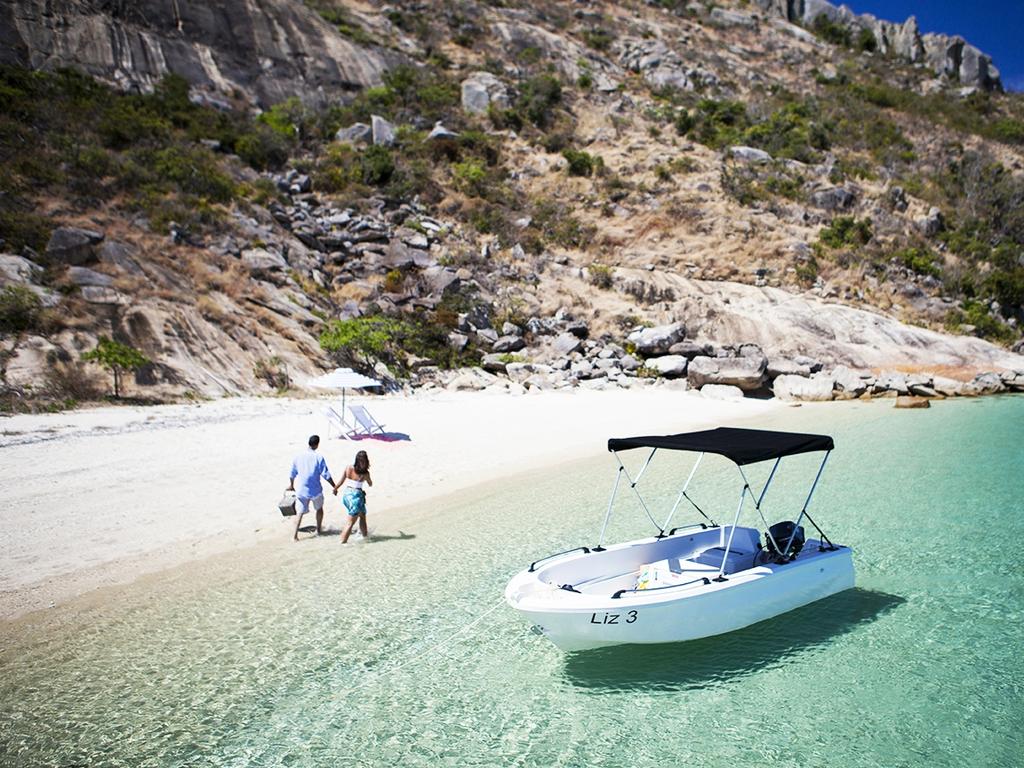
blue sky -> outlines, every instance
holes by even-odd
[[[963,0],[845,0],[845,4],[857,13],[871,13],[877,17],[891,21],[902,21],[910,15],[916,16],[922,32],[939,32],[949,34],[958,34],[990,56],[999,69],[1005,88],[1024,92],[1024,0],[974,0],[970,3]],[[843,0],[831,0],[838,5]]]

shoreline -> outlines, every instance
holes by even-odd
[[[364,401],[387,428],[408,433],[411,439],[392,442],[327,440],[322,409],[330,399],[235,399],[194,405],[111,407],[68,413],[12,417],[0,443],[0,472],[19,481],[0,517],[0,532],[8,546],[0,570],[0,621],[6,624],[70,602],[151,576],[229,552],[249,552],[258,557],[264,546],[290,546],[292,518],[282,518],[273,507],[286,480],[288,462],[312,431],[322,435],[321,451],[336,474],[357,449],[369,450],[379,489],[370,496],[371,528],[386,533],[429,503],[518,477],[598,456],[606,439],[616,434],[684,431],[747,421],[780,412],[786,405],[777,401],[720,401],[662,386],[651,390],[548,392],[523,395],[442,392],[376,397]],[[325,528],[336,531],[342,520],[339,500],[327,493]],[[39,448],[46,441],[45,461]]]

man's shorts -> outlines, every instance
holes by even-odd
[[[299,514],[306,514],[309,510],[309,505],[311,504],[315,512],[323,510],[324,500],[324,495],[322,494],[312,498],[297,497],[297,510]]]

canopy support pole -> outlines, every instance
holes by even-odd
[[[670,522],[682,499],[685,497],[712,525],[716,525],[714,521],[705,514],[687,495],[687,489],[705,454],[701,452],[683,486],[665,522],[661,527],[663,531],[668,529]]]
[[[637,483],[651,461],[657,449],[656,447],[652,451],[637,477],[636,480],[633,480],[619,458],[617,452],[613,451],[621,469],[625,474],[630,483],[630,486],[637,498],[646,515],[654,527],[658,529],[659,535],[663,533],[663,529],[659,527],[657,522],[652,516],[648,507],[640,494],[636,489]]]
[[[781,551],[770,531],[770,527],[767,522],[764,516],[761,508],[761,504],[766,493],[775,475],[777,469],[781,461],[781,456],[775,462],[768,478],[760,494],[754,502],[756,510],[765,526],[765,533],[767,538],[770,539],[777,552]],[[744,482],[750,485],[743,470],[742,466],[737,465]]]
[[[618,487],[624,468],[620,460],[619,465],[619,469],[616,473],[615,479],[601,531],[598,546],[593,549],[593,551],[604,551],[603,542],[605,536],[606,530],[612,511],[614,501],[616,497]],[[615,453],[617,461],[618,456]]]
[[[744,478],[744,483],[735,515],[725,547],[718,577],[713,580],[720,583],[728,580],[724,577],[724,572],[727,560],[727,556],[730,550],[734,535],[736,526],[742,509],[747,491],[751,489]],[[752,490],[751,495],[753,496]]]
[[[824,541],[828,543],[828,551],[834,551],[837,549],[827,536],[813,520],[807,512],[807,508],[810,503],[831,451],[827,451],[824,456],[809,493],[784,551],[782,556],[787,556],[801,521],[806,516],[821,536]],[[826,547],[820,547],[821,551],[826,551]]]
[[[631,480],[631,486],[635,488],[651,462],[658,448],[653,448],[648,458],[642,467],[640,471],[635,480]]]

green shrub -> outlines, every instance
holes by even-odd
[[[172,128],[170,122],[161,116],[152,112],[142,100],[125,98],[113,100],[97,125],[97,131],[105,146],[116,149],[123,149],[144,141],[165,140],[170,136]]]
[[[320,346],[327,352],[344,356],[355,354],[365,359],[378,358],[392,351],[395,340],[402,330],[401,324],[398,320],[378,315],[344,320],[333,320],[326,325],[319,338]]]
[[[542,198],[534,201],[530,210],[531,220],[529,231],[536,235],[541,244],[546,243],[567,249],[584,248],[592,241],[596,229],[592,226],[583,224],[576,216],[572,215],[571,209],[563,203],[552,198]]]
[[[588,276],[590,283],[599,288],[604,289],[610,289],[613,285],[613,278],[612,269],[608,265],[596,263],[593,263],[588,266]]]
[[[597,156],[593,156],[586,152],[568,148],[561,153],[568,163],[567,172],[573,176],[591,176],[595,171],[603,167],[603,162],[601,158]]]
[[[755,124],[746,129],[739,138],[742,143],[763,149],[774,157],[788,158],[807,163],[816,162],[819,158],[819,151],[829,149],[830,139],[827,128],[821,123],[812,119],[813,109],[808,103],[797,102],[787,104],[774,112],[765,120]]]
[[[476,353],[472,350],[461,354],[451,349],[447,336],[449,327],[440,321],[444,312],[427,317],[411,317],[397,318],[374,315],[345,320],[333,320],[326,325],[319,338],[321,347],[335,359],[341,361],[361,360],[366,363],[378,358],[405,371],[406,359],[410,355],[431,360],[445,368],[471,363]]]
[[[3,251],[17,253],[27,246],[40,253],[44,250],[49,239],[52,228],[51,222],[44,216],[29,211],[14,209],[5,209],[0,207],[0,237],[3,241]],[[4,201],[0,200],[1,207]]]
[[[1001,118],[992,123],[991,130],[991,135],[998,140],[1010,144],[1024,144],[1024,121],[1007,118]]]
[[[404,274],[398,269],[393,269],[388,271],[385,275],[383,283],[385,291],[392,293],[396,293],[402,290],[405,280]]]
[[[692,114],[687,113],[687,118],[678,118],[676,126],[681,135],[691,135],[698,141],[713,148],[719,149],[725,146],[739,143],[741,133],[751,124],[743,103],[732,101],[718,101],[710,99],[702,99]],[[681,128],[690,126],[684,133]]]
[[[961,325],[969,325],[974,326],[974,334],[980,337],[1006,343],[1012,341],[1016,335],[1010,327],[991,315],[986,304],[977,300],[969,299],[963,303],[962,311],[953,310],[946,320],[947,326],[951,326],[955,329]]]
[[[152,169],[158,178],[176,185],[181,192],[206,198],[214,202],[227,203],[234,197],[235,189],[233,181],[221,171],[214,155],[206,147],[172,145],[151,154]]]
[[[28,287],[23,285],[7,285],[0,292],[0,332],[7,333],[14,333],[37,329],[40,322],[42,307],[41,299]]]
[[[538,127],[545,128],[549,126],[553,118],[553,111],[562,102],[562,92],[560,83],[555,76],[548,74],[542,74],[529,79],[521,86],[520,93],[516,106],[516,110],[523,115],[529,122]]]
[[[260,114],[257,120],[284,139],[293,140],[299,137],[301,128],[307,120],[307,110],[296,96],[274,105]]]
[[[235,140],[234,151],[248,164],[257,170],[275,170],[285,166],[289,157],[289,143],[281,134],[270,129],[262,126],[256,129],[242,134]]]
[[[395,173],[395,164],[391,152],[387,147],[380,145],[374,145],[369,147],[363,152],[360,161],[362,183],[377,186],[385,184],[391,180]]]
[[[818,277],[819,273],[819,266],[817,261],[812,255],[804,261],[798,262],[795,268],[795,273],[798,281],[803,285],[808,287],[814,284]]]
[[[584,41],[589,47],[602,52],[609,50],[614,40],[612,33],[606,29],[597,27],[583,31],[582,36]]]
[[[934,254],[930,249],[921,247],[910,247],[894,252],[892,259],[918,274],[936,277],[941,277],[941,269]]]
[[[852,246],[865,245],[872,239],[872,228],[870,219],[858,220],[851,216],[839,216],[832,220],[829,226],[823,228],[819,234],[819,241],[831,248],[836,249]]]
[[[686,110],[682,108],[677,114],[673,121],[677,133],[681,136],[687,135],[696,125],[696,119]]]
[[[813,19],[811,30],[819,37],[829,43],[849,48],[852,46],[853,40],[851,31],[843,25],[833,21],[824,14],[820,14]]]
[[[857,50],[862,51],[872,52],[876,50],[878,46],[877,40],[874,34],[870,29],[862,28],[858,33],[856,39],[855,46]]]
[[[777,197],[782,197],[794,200],[802,200],[804,196],[802,176],[786,167],[784,163],[777,161],[761,165],[727,161],[722,164],[720,177],[723,191],[743,206],[753,206],[762,201],[770,201]]]
[[[470,159],[453,165],[453,176],[456,187],[467,194],[478,197],[486,197],[488,174],[486,166],[476,159]]]

